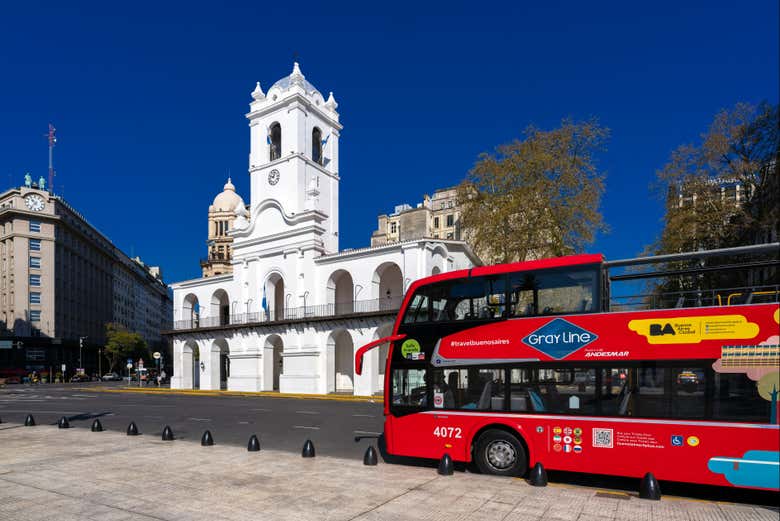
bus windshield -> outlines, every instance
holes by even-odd
[[[404,324],[431,322],[447,322],[473,320],[486,320],[516,317],[581,313],[598,311],[598,265],[531,272],[524,272],[450,280],[432,284],[420,288],[414,293],[403,320]]]

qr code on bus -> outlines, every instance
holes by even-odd
[[[593,428],[593,437],[592,441],[593,447],[600,448],[613,448],[613,429],[599,428]]]

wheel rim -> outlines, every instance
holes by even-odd
[[[517,459],[517,453],[514,447],[508,442],[504,440],[496,440],[489,444],[486,451],[488,464],[494,469],[499,471],[503,471],[513,466]]]

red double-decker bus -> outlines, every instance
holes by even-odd
[[[780,488],[780,429],[777,418],[780,364],[777,287],[764,291],[711,292],[707,298],[682,295],[668,309],[616,310],[610,298],[609,266],[600,255],[580,255],[529,262],[481,267],[441,274],[411,284],[390,336],[362,347],[356,354],[356,372],[360,374],[363,355],[370,349],[389,342],[384,401],[386,451],[392,455],[439,459],[447,452],[455,461],[472,462],[484,473],[519,476],[538,461],[548,469],[636,477],[652,472],[659,480],[776,490]],[[771,301],[759,304],[755,294]]]

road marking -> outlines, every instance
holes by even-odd
[[[72,397],[91,398],[97,398],[97,396],[95,395],[74,394],[73,394]]]
[[[253,408],[255,409],[250,409],[250,411],[265,412],[269,412],[273,411],[271,409],[263,408]]]
[[[369,418],[373,418],[375,417],[374,415],[360,414],[353,414],[352,417],[360,417]]]
[[[378,432],[366,431],[356,430],[352,432],[355,434],[372,435],[376,435],[378,436],[382,434],[383,433]]]
[[[247,425],[251,423],[247,421],[239,421],[238,423],[243,425]]]
[[[198,421],[209,422],[212,420],[208,418],[198,418],[190,417],[192,418],[187,418],[192,421]]]
[[[317,415],[321,413],[314,411],[295,411],[296,413],[300,414],[304,414]]]
[[[292,427],[298,429],[302,429],[319,430],[320,428],[321,427],[311,426],[296,426],[298,425]]]

